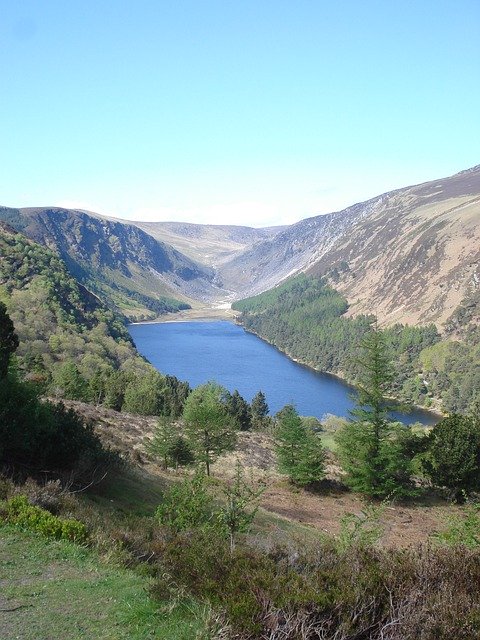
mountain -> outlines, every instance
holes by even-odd
[[[280,226],[276,227],[256,228],[231,225],[210,225],[176,222],[129,222],[145,231],[156,239],[170,245],[196,262],[213,268],[217,268],[237,255],[241,254],[252,247],[256,243],[268,240],[273,237],[285,228]]]
[[[219,269],[219,275],[226,288],[236,289],[235,299],[265,291],[297,272],[329,276],[333,285],[345,295],[350,305],[349,314],[354,315],[373,312],[386,324],[402,322],[425,324],[433,321],[444,327],[453,312],[462,305],[472,308],[474,294],[480,287],[480,165],[451,177],[393,191],[335,213],[306,219],[283,230],[272,238],[256,244],[253,248],[234,258]]]
[[[427,325],[431,321],[447,331],[461,331],[463,319],[473,323],[479,312],[478,292],[480,285],[480,165],[450,177],[392,191],[334,213],[311,217],[289,226],[255,229],[243,226],[212,225],[172,222],[127,222],[84,211],[55,208],[0,209],[0,217],[29,237],[54,250],[64,259],[72,274],[109,304],[131,319],[145,319],[200,303],[215,305],[264,292],[298,273],[325,276],[348,300],[350,315],[375,312],[383,325],[404,322]]]
[[[382,323],[407,322],[411,324],[425,324],[432,322],[445,327],[452,313],[461,305],[479,305],[475,293],[480,291],[480,165],[448,178],[384,194],[376,208],[362,218],[307,269],[307,273],[318,275],[334,275],[335,287],[345,295],[350,304],[349,314],[374,312]]]
[[[287,227],[274,236],[256,244],[240,255],[234,257],[219,268],[219,275],[225,287],[235,291],[235,300],[247,295],[260,293],[274,286],[288,277],[300,271],[304,270],[332,247],[335,241],[350,229],[356,221],[369,214],[376,206],[378,197],[366,203],[355,205],[343,211],[309,218]]]
[[[73,276],[107,301],[110,306],[120,310],[131,319],[154,317],[163,312],[189,308],[188,299],[215,295],[217,287],[213,284],[214,276],[213,271],[196,263],[170,246],[158,241],[137,227],[103,218],[83,211],[54,208],[38,208],[10,209],[5,207],[0,209],[0,218],[30,238],[54,251],[64,260]]]

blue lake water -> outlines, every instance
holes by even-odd
[[[226,321],[207,322],[182,322],[130,325],[129,329],[138,349],[159,371],[188,381],[192,387],[214,380],[227,388],[231,392],[236,389],[248,402],[260,389],[265,393],[271,414],[275,413],[287,403],[293,402],[300,414],[322,418],[326,413],[345,417],[353,406],[351,396],[353,388],[331,375],[320,373],[293,361],[278,350],[256,336],[245,331],[242,327]],[[396,418],[405,423],[421,422],[430,425],[437,421],[435,416],[425,411],[415,410],[408,414],[395,414]]]

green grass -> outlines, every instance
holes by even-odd
[[[41,640],[60,639],[136,640],[151,639],[174,640],[192,640],[202,636],[205,614],[203,605],[185,601],[174,607],[163,607],[151,599],[148,592],[149,579],[139,573],[128,569],[102,564],[96,553],[69,542],[51,540],[7,526],[0,526],[0,635],[3,640]]]
[[[337,447],[335,440],[335,436],[334,432],[328,431],[320,432],[320,436],[323,446],[330,451],[335,452]]]
[[[92,488],[88,493],[88,498],[101,508],[109,507],[119,511],[137,516],[148,516],[153,514],[161,501],[164,492],[169,483],[163,478],[138,468],[128,467],[110,473],[101,484]]]

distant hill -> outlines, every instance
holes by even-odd
[[[211,267],[217,268],[237,254],[241,254],[252,247],[256,243],[268,240],[276,235],[286,227],[277,227],[257,228],[229,225],[208,225],[178,222],[130,222],[130,224],[137,226],[158,240],[172,246],[198,263]]]

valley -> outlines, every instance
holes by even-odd
[[[295,274],[302,273],[325,277],[348,299],[350,316],[374,311],[381,324],[388,326],[397,322],[423,325],[433,322],[443,331],[455,311],[478,291],[480,250],[480,165],[450,177],[386,193],[338,212],[308,218],[287,227],[260,228],[168,222],[139,222],[114,219],[84,211],[53,208],[0,209],[0,218],[32,239],[58,252],[66,261],[73,275],[100,295],[104,296],[132,321],[147,320],[186,307],[227,305],[235,300],[264,292]]]
[[[400,626],[393,640],[415,639],[431,611],[445,612],[437,627],[458,638],[479,612],[475,591],[478,550],[478,504],[460,501],[478,491],[478,406],[475,401],[480,379],[479,333],[477,168],[433,185],[408,188],[332,214],[305,220],[289,227],[264,230],[188,225],[115,222],[87,212],[52,208],[0,209],[0,462],[0,571],[8,573],[12,554],[18,557],[1,600],[0,620],[8,638],[64,636],[137,637],[247,639],[283,634],[287,618],[294,637],[314,638],[303,629],[327,630],[330,638],[384,638],[383,629]],[[447,412],[435,416],[419,410],[405,416],[391,398]],[[402,310],[388,316],[392,299],[400,301]],[[65,616],[47,616],[60,605]]]
[[[0,207],[0,640],[480,640],[480,83],[480,2],[255,2],[24,2],[2,3],[0,64],[2,68]]]
[[[480,382],[480,360],[478,340],[480,304],[480,165],[446,178],[386,193],[338,212],[308,218],[287,227],[256,228],[224,225],[200,225],[192,223],[122,221],[85,211],[54,208],[0,208],[0,221],[63,258],[70,274],[86,289],[129,322],[161,322],[222,319],[234,319],[303,364],[341,376],[350,383],[356,383],[356,373],[350,364],[356,343],[375,314],[379,325],[392,334],[393,357],[398,367],[395,391],[399,399],[440,410],[464,409],[471,401]],[[304,334],[303,323],[322,322],[322,312],[314,310],[322,301],[309,300],[310,310],[306,312],[304,294],[282,293],[302,277],[325,284],[338,293],[334,314],[348,336],[332,333],[328,346],[318,344],[318,336]],[[297,311],[287,320],[280,308],[274,309],[276,294],[289,296]],[[245,308],[241,299],[266,295],[261,313],[238,313]],[[409,325],[419,338],[407,338],[408,350],[398,361],[395,350],[401,352],[400,336],[409,333]],[[469,364],[467,377],[461,372],[465,358]],[[431,331],[428,341],[419,335]]]

